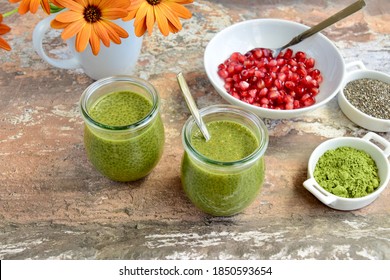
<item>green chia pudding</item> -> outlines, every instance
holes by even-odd
[[[265,169],[264,158],[260,157],[246,166],[239,167],[234,164],[251,155],[259,147],[259,142],[255,135],[247,128],[243,125],[232,121],[218,120],[207,123],[207,127],[209,131],[211,138],[207,143],[197,128],[192,132],[190,141],[193,148],[206,159],[202,162],[185,152],[183,157],[181,174],[182,184],[187,195],[194,204],[203,211],[215,216],[230,216],[240,212],[252,203],[260,191],[264,178]],[[206,163],[208,159],[214,161],[214,164]],[[218,166],[218,162],[226,165],[222,167]]]
[[[108,130],[95,128],[85,125],[84,136],[84,141],[88,158],[92,163],[102,174],[115,181],[132,181],[137,180],[147,175],[156,165],[160,159],[162,154],[164,142],[164,129],[160,115],[156,114],[154,118],[145,127],[138,129],[119,129],[120,126],[126,126],[134,124],[139,121],[148,116],[152,109],[153,105],[148,99],[141,95],[130,91],[111,92],[97,100],[90,108],[88,112],[92,119],[106,127],[112,127]]]

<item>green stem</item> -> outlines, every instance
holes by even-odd
[[[15,9],[5,13],[3,15],[4,18],[10,16],[14,14],[18,11],[18,8],[15,8]]]

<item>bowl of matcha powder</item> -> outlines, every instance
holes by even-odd
[[[304,187],[323,203],[332,208],[339,210],[355,210],[366,206],[373,202],[387,186],[390,180],[390,167],[388,158],[390,157],[390,142],[374,132],[369,132],[363,138],[351,137],[340,137],[328,140],[319,145],[310,156],[308,164],[308,179],[303,183]]]

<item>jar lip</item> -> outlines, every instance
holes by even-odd
[[[145,80],[136,77],[124,75],[116,75],[98,80],[93,83],[86,88],[82,94],[80,100],[80,106],[82,114],[85,120],[95,127],[108,130],[115,131],[121,131],[128,130],[139,129],[143,127],[149,123],[154,118],[158,111],[160,104],[160,99],[154,86]],[[127,82],[138,86],[143,88],[152,95],[152,107],[146,116],[135,122],[124,125],[117,126],[113,125],[109,125],[101,123],[92,118],[87,109],[87,101],[92,94],[98,89],[113,82]],[[109,94],[110,92],[106,93]]]
[[[267,129],[264,123],[258,116],[251,112],[236,106],[230,105],[212,105],[207,107],[206,107],[199,110],[201,117],[218,113],[227,113],[232,115],[236,115],[245,117],[255,124],[259,131],[260,135],[259,144],[257,148],[249,155],[241,159],[234,161],[220,161],[211,159],[198,152],[191,144],[188,135],[190,129],[196,124],[195,120],[191,115],[186,122],[183,127],[182,134],[182,138],[185,150],[195,156],[199,161],[213,165],[226,167],[229,166],[236,166],[245,164],[249,164],[255,161],[263,155],[268,145],[269,138]]]

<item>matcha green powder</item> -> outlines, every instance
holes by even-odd
[[[374,160],[366,152],[349,147],[339,147],[339,148],[325,152],[318,161],[314,171],[314,177],[318,184],[326,190],[331,193],[338,196],[348,198],[356,198],[365,196],[371,193],[377,189],[380,183],[380,179],[378,173],[378,169]]]

